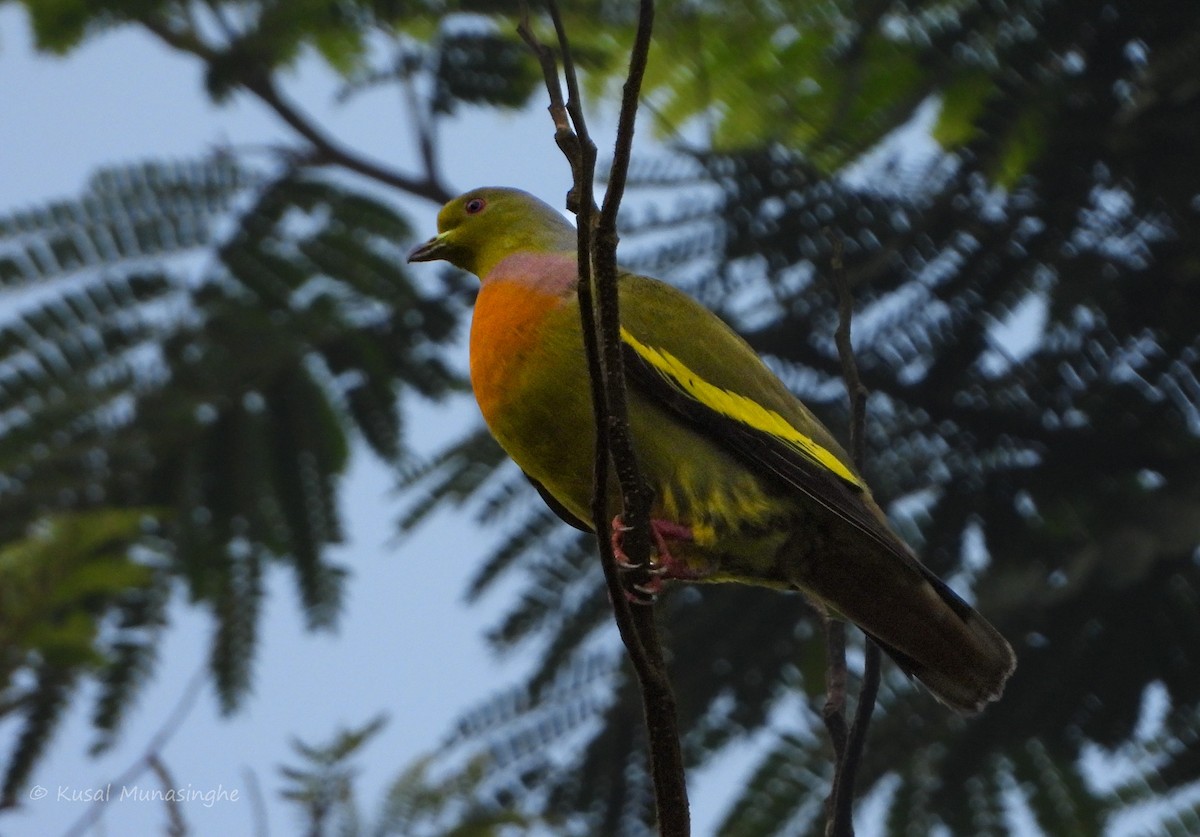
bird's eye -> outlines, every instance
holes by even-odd
[[[464,207],[466,213],[472,215],[480,213],[484,208],[486,204],[485,200],[481,198],[474,198],[468,201],[467,201]]]

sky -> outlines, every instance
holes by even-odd
[[[526,660],[518,656],[497,661],[482,638],[504,607],[503,588],[471,608],[463,603],[463,590],[488,546],[458,512],[446,511],[397,544],[393,475],[358,446],[344,484],[340,503],[349,539],[331,557],[353,571],[337,632],[313,634],[305,630],[291,577],[277,570],[270,577],[251,695],[233,717],[221,717],[212,690],[206,686],[182,716],[180,702],[207,659],[212,623],[207,614],[176,600],[156,673],[132,710],[114,748],[99,758],[89,758],[91,691],[76,703],[34,775],[23,809],[0,816],[0,835],[26,837],[72,833],[97,812],[87,801],[100,789],[113,787],[93,834],[164,834],[162,803],[119,798],[121,787],[161,788],[148,772],[126,782],[125,772],[140,761],[150,741],[167,731],[170,737],[162,753],[175,785],[194,797],[182,810],[192,834],[252,834],[265,821],[269,834],[290,834],[298,828],[298,811],[280,799],[278,765],[293,760],[289,743],[295,736],[315,744],[386,711],[391,721],[363,754],[358,798],[369,814],[404,764],[436,748],[457,716],[504,684],[516,682]],[[5,3],[0,14],[0,215],[79,194],[98,165],[197,157],[216,147],[262,147],[291,137],[270,112],[243,96],[215,108],[204,95],[200,65],[132,29],[110,30],[63,58],[34,53],[23,10]],[[541,103],[513,116],[470,110],[444,125],[440,138],[446,183],[462,191],[479,185],[518,185],[559,206],[570,183],[569,171],[553,142],[550,122]],[[311,57],[283,81],[285,90],[331,132],[350,146],[399,169],[415,168],[415,154],[395,95],[380,91],[337,105],[333,75]],[[473,403],[417,404],[409,412],[409,442],[417,451],[431,451],[476,420]],[[731,755],[729,767],[708,778],[692,776],[693,810],[699,833],[715,818],[750,759],[749,750]],[[398,200],[420,230],[432,235],[437,207],[414,199]],[[9,752],[15,729],[0,725],[0,747]],[[597,137],[612,136],[603,114],[590,126]]]

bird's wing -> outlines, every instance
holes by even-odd
[[[863,499],[864,485],[837,455],[775,411],[742,394],[712,384],[669,351],[646,344],[623,327],[622,334],[624,360],[630,385],[748,465],[754,472],[769,475],[807,496],[909,562],[912,557]]]

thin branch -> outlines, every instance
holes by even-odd
[[[843,761],[848,734],[845,709],[846,705],[847,666],[846,657],[846,627],[842,620],[832,617],[822,608],[822,627],[825,635],[827,656],[826,667],[826,699],[822,709],[822,717],[830,738],[834,753],[835,765],[840,766]],[[832,792],[827,802],[827,816],[832,813],[833,797]]]
[[[833,837],[853,837],[853,812],[854,792],[858,770],[864,750],[867,732],[875,706],[881,678],[881,652],[879,646],[867,636],[865,640],[865,655],[864,670],[853,722],[850,728],[843,757],[836,775],[833,788],[834,814],[832,828],[829,833]]]
[[[428,155],[421,149],[427,171],[420,177],[409,176],[371,160],[343,146],[330,136],[277,89],[269,71],[261,68],[249,68],[237,81],[240,86],[257,97],[308,143],[307,153],[294,155],[310,165],[338,165],[368,178],[440,204],[454,196],[439,180],[435,167],[431,166]],[[222,50],[207,43],[194,31],[182,31],[156,19],[142,20],[147,30],[171,47],[195,55],[211,67],[224,56]]]
[[[412,121],[421,161],[427,176],[434,183],[440,182],[439,169],[435,131],[437,120],[432,109],[424,107],[411,73],[405,73],[401,80],[406,105]]]
[[[584,185],[593,183],[596,149],[587,132],[586,121],[581,117],[576,123],[563,95],[553,52],[537,39],[526,16],[518,27],[519,34],[539,58],[550,100],[549,111],[555,126],[555,140],[570,164],[573,175],[573,187],[568,201],[578,216],[578,268],[580,275],[578,290],[585,353],[588,361],[594,425],[598,428],[594,469],[592,516],[608,591],[619,633],[628,650],[639,680],[648,668],[638,630],[634,622],[611,542],[605,535],[608,531],[607,491],[601,489],[608,484],[608,434],[598,430],[609,425],[608,397],[601,369],[595,305],[593,301],[591,219],[594,208],[594,201],[581,201]],[[560,22],[555,25],[562,43],[566,43],[566,36]],[[564,63],[571,67],[569,45],[563,49]],[[551,4],[550,13],[557,18],[557,8]],[[573,76],[568,72],[568,84]]]
[[[317,164],[335,164],[374,180],[440,204],[445,203],[454,196],[439,182],[434,171],[426,171],[424,178],[413,178],[388,168],[346,149],[322,131],[277,89],[271,76],[265,74],[255,78],[242,80],[242,85],[277,113],[283,121],[309,142],[315,154],[308,161]]]
[[[257,773],[249,767],[245,767],[242,771],[243,782],[247,790],[247,797],[250,803],[250,809],[254,827],[253,832],[254,837],[269,837],[269,822],[265,800]]]
[[[553,52],[538,40],[532,31],[527,10],[517,29],[519,35],[539,60],[550,101],[548,109],[555,127],[555,141],[569,163],[572,173],[572,188],[567,201],[568,209],[580,215],[579,186],[586,179],[594,183],[594,171],[590,178],[585,177],[583,169],[585,157],[591,156],[593,167],[596,150],[594,144],[586,151],[582,146],[583,138],[590,142],[582,112],[577,106],[578,96],[570,108],[564,99],[559,79],[557,63]],[[572,83],[574,72],[569,49],[556,6],[550,12],[556,19],[555,27],[560,43],[564,43],[564,63],[568,68],[568,84]],[[591,232],[591,225],[584,225],[584,218],[579,216],[579,229]],[[580,258],[580,270],[590,269],[590,260]],[[589,193],[588,220],[595,205]],[[580,129],[578,135],[572,123]],[[585,252],[591,253],[590,246]],[[585,253],[581,247],[581,257]]]
[[[597,431],[592,514],[615,620],[634,667],[642,692],[660,834],[684,837],[691,832],[686,783],[674,701],[651,606],[630,607],[624,583],[647,580],[651,554],[650,515],[651,493],[637,467],[629,425],[621,344],[616,259],[616,219],[628,167],[641,81],[647,61],[654,12],[652,0],[643,0],[621,108],[610,183],[598,221],[593,200],[596,148],[588,133],[567,34],[555,1],[547,0],[562,55],[568,97],[563,98],[552,53],[537,41],[525,19],[518,31],[540,60],[550,98],[550,112],[556,128],[555,139],[572,168],[573,188],[568,203],[578,214],[579,301]],[[624,574],[618,570],[609,530],[608,492],[610,456],[622,493],[622,520],[629,528],[622,543],[630,562],[644,569]]]
[[[627,393],[620,332],[617,260],[617,216],[627,177],[642,82],[647,62],[654,16],[654,0],[641,0],[637,32],[623,93],[612,165],[595,238],[595,266],[604,375],[607,379],[610,416],[609,434],[613,461],[622,490],[624,521],[645,544],[631,541],[630,557],[635,564],[641,564],[640,554],[649,558],[652,492],[638,471],[628,419]],[[690,833],[690,815],[675,701],[654,622],[652,607],[634,608],[637,629],[650,667],[641,677],[660,829],[663,835],[686,835]],[[597,494],[603,494],[604,484],[597,484]]]
[[[149,754],[146,760],[147,766],[158,778],[162,786],[168,821],[167,828],[167,837],[183,837],[189,832],[186,823],[182,815],[180,799],[170,791],[177,787],[165,763],[157,752]]]
[[[843,378],[848,395],[850,419],[850,452],[855,468],[861,472],[863,468],[865,455],[865,413],[867,392],[860,379],[852,343],[853,300],[846,274],[843,258],[844,243],[840,235],[827,230],[832,242],[831,264],[833,279],[838,298],[839,323],[835,333],[835,340],[841,361]]]
[[[179,699],[162,725],[151,737],[142,756],[108,784],[119,786],[129,785],[145,771],[154,769],[154,762],[175,733],[182,727],[207,681],[208,671],[206,663],[200,667],[190,679]],[[93,802],[65,833],[63,837],[79,837],[92,828],[98,820],[106,803],[103,797]]]
[[[232,42],[241,37],[241,33],[227,14],[226,7],[215,0],[205,0],[204,4],[208,9],[213,19],[228,41]],[[190,19],[191,13],[191,4],[186,7]],[[194,29],[196,28],[193,22]]]
[[[845,624],[838,621],[837,626],[840,636],[840,698],[836,720],[825,719],[833,738],[835,726],[840,726],[841,745],[835,737],[835,774],[830,796],[827,802],[827,836],[832,837],[853,837],[853,812],[854,788],[880,681],[881,650],[868,636],[865,640],[865,664],[854,719],[847,733],[845,717]],[[841,236],[826,230],[832,244],[831,269],[838,300],[839,323],[835,333],[850,410],[850,441],[851,455],[856,470],[862,473],[865,455],[865,423],[867,392],[860,379],[854,354],[851,331],[853,314],[853,302],[843,260],[843,242]],[[828,712],[835,687],[831,679],[826,707]],[[831,654],[830,668],[834,667]]]

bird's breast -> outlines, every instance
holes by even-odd
[[[470,372],[473,391],[485,419],[494,430],[511,404],[522,398],[531,378],[535,378],[548,341],[556,339],[554,328],[562,314],[563,296],[521,283],[506,281],[486,283],[481,289],[476,302],[470,335]]]
[[[586,520],[591,491],[594,432],[587,370],[577,307],[573,296],[551,293],[520,282],[489,282],[484,285],[477,300],[471,330],[470,360],[472,388],[490,432],[513,460],[575,514]]]

